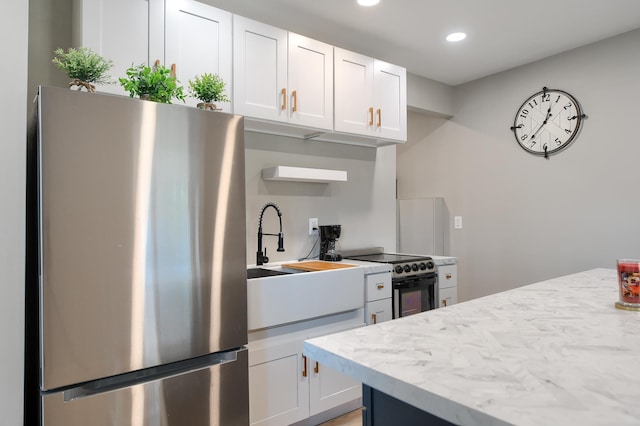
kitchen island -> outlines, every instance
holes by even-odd
[[[618,310],[613,305],[619,296],[615,270],[597,269],[525,286],[447,307],[371,326],[308,340],[303,345],[307,355],[364,383],[366,394],[385,397],[394,406],[405,406],[409,412],[428,413],[455,424],[472,425],[636,425],[640,424],[640,312]],[[376,407],[367,407],[364,418],[373,425],[387,424],[376,420]]]

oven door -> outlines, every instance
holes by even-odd
[[[392,283],[393,293],[393,317],[394,319],[411,315],[437,308],[436,307],[436,301],[438,297],[437,290],[437,273],[429,273],[410,277],[393,279]]]

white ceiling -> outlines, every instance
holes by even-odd
[[[451,85],[457,85],[635,29],[640,27],[640,0],[381,0],[379,5],[368,8],[359,7],[353,0],[200,0],[223,9],[338,46],[406,67],[409,72]],[[457,44],[448,43],[444,39],[447,33],[464,30],[468,35],[467,39]]]

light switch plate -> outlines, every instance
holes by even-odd
[[[455,229],[462,229],[462,216],[455,216],[454,219],[454,225]]]

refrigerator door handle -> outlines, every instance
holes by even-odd
[[[238,353],[236,349],[231,351],[221,352],[159,366],[144,369],[83,383],[63,390],[64,400],[66,402],[111,391],[122,388],[153,381],[159,380],[189,372],[205,369],[212,366],[237,361]],[[55,389],[42,393],[47,394],[57,392],[63,389]]]

